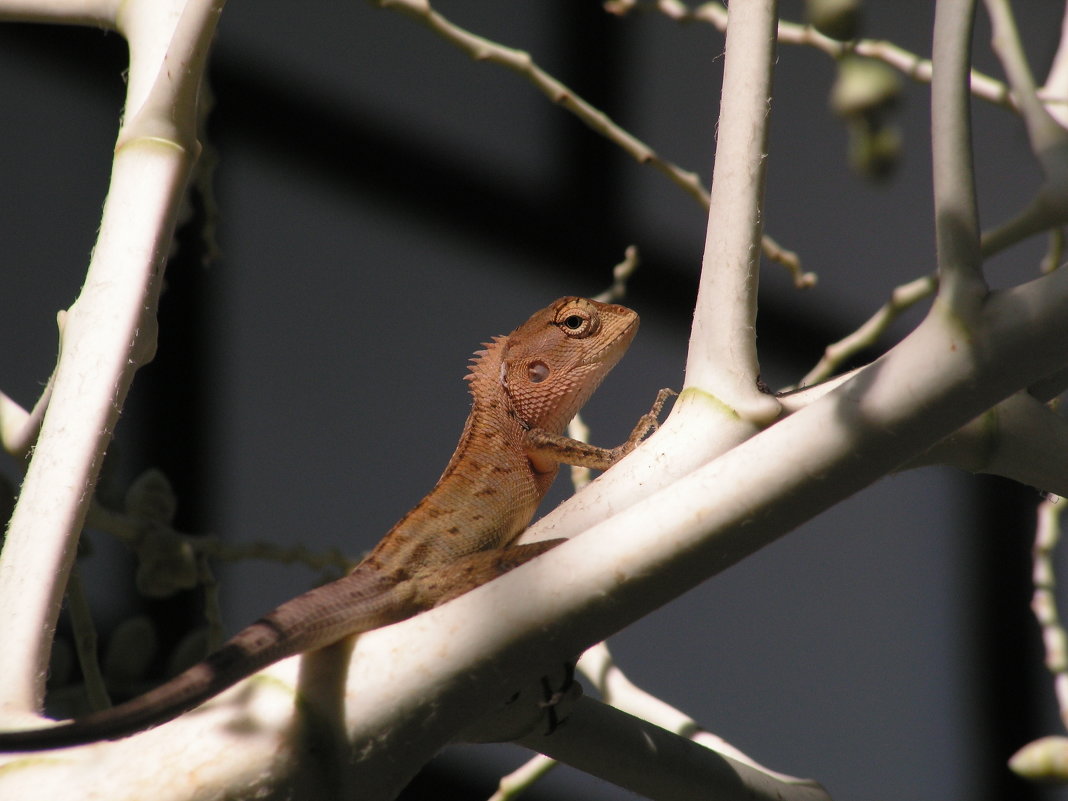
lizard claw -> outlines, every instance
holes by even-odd
[[[676,396],[677,392],[670,388],[662,388],[658,393],[651,409],[639,419],[630,436],[626,442],[611,450],[615,462],[628,454],[650,435],[660,428],[659,417],[668,398]]]
[[[459,742],[508,742],[516,740],[540,730],[547,735],[553,733],[565,720],[573,703],[582,693],[581,685],[574,680],[575,663],[567,663],[563,682],[555,689],[552,679],[544,675],[537,684],[533,682],[514,694],[501,706],[472,722],[455,737]]]
[[[550,735],[565,722],[565,718],[560,714],[562,706],[566,703],[572,703],[582,695],[582,686],[574,680],[575,666],[574,661],[565,664],[565,678],[559,689],[553,690],[549,677],[542,677],[541,681],[543,694],[543,700],[539,703],[539,707],[547,711],[547,727],[544,735]]]

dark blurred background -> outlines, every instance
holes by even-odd
[[[466,413],[465,363],[481,341],[510,329],[558,295],[600,292],[629,243],[639,246],[643,261],[626,301],[643,315],[642,334],[586,412],[596,442],[618,443],[660,386],[680,386],[705,227],[704,210],[653,170],[638,165],[511,72],[473,61],[410,19],[363,3],[257,1],[226,6],[210,71],[213,105],[205,151],[213,192],[195,196],[166,277],[158,358],[138,374],[111,456],[110,479],[119,488],[147,467],[160,467],[176,486],[179,529],[240,542],[264,541],[360,555],[432,485],[452,450]],[[773,769],[820,780],[837,799],[1047,799],[1011,776],[1004,763],[1018,747],[1058,726],[1030,611],[1029,556],[1037,492],[1002,480],[927,469],[888,478],[612,639],[615,655],[632,678]],[[933,269],[928,87],[908,82],[895,116],[905,148],[890,180],[865,182],[848,168],[846,131],[827,109],[835,63],[815,50],[781,46],[777,67],[767,192],[766,231],[800,254],[820,283],[800,293],[778,265],[764,265],[758,326],[763,377],[772,388],[795,382],[818,360],[824,346],[864,322],[897,285]],[[98,225],[124,90],[125,44],[118,35],[71,27],[0,26],[0,116],[3,266],[0,294],[0,388],[29,408],[53,368],[56,314],[77,296]],[[710,26],[677,24],[653,12],[614,19],[593,2],[530,0],[489,3],[455,0],[435,5],[461,26],[532,54],[539,64],[667,157],[710,179],[724,40]],[[1027,201],[1039,181],[1019,120],[1003,109],[975,102],[976,156],[984,226],[1002,221]],[[163,604],[133,598],[130,557],[106,536],[91,534],[93,553],[83,564],[104,639],[115,622],[145,608],[160,618],[165,647],[201,617],[188,596]],[[317,574],[299,567],[247,562],[216,567],[230,631],[310,586]],[[517,747],[451,748],[416,780],[409,797],[485,798],[501,772],[527,758]],[[900,0],[867,5],[864,34],[928,55],[934,4]],[[1024,42],[1041,80],[1057,47],[1063,4],[1052,0],[1017,3]],[[619,799],[631,794],[563,767],[529,797]],[[1016,247],[991,263],[992,283],[1005,284],[1036,273],[1043,240]],[[980,11],[976,64],[1000,78]],[[916,309],[893,329],[888,345],[920,319]],[[797,20],[801,4],[787,1],[783,14]],[[0,471],[18,481],[10,458]]]

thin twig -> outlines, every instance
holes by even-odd
[[[1060,124],[1068,126],[1068,105],[1063,102],[1055,103],[1049,103],[1049,97],[1055,97],[1064,98],[1068,93],[1068,5],[1066,5],[1062,14],[1061,27],[1061,33],[1057,49],[1046,77],[1045,89],[1039,92],[1040,99],[1047,103],[1048,109],[1051,114]]]
[[[121,4],[116,0],[49,0],[45,3],[38,0],[4,0],[0,5],[0,20],[90,26],[112,30],[116,28],[117,7]]]
[[[765,767],[723,739],[703,728],[690,716],[634,684],[617,665],[606,643],[602,642],[593,646],[584,653],[578,663],[578,668],[600,693],[605,702],[628,713],[732,758],[785,783],[796,783],[804,780],[774,771]]]
[[[1034,80],[1022,46],[1011,7],[1006,0],[985,0],[992,25],[992,46],[1006,74],[1027,132],[1031,149],[1042,170],[1044,179],[1034,199],[1015,217],[982,237],[984,256],[999,251],[1035,233],[1068,223],[1068,133],[1051,115],[1038,97]]]
[[[425,25],[448,42],[458,47],[476,61],[492,63],[505,67],[523,76],[551,100],[572,113],[588,126],[618,145],[639,163],[651,166],[659,171],[704,206],[708,206],[708,192],[694,172],[684,170],[657,155],[651,147],[618,125],[608,116],[538,66],[529,53],[493,42],[458,26],[433,9],[426,0],[375,0],[380,7],[402,12]]]
[[[238,543],[226,542],[214,536],[187,534],[168,527],[168,532],[181,540],[197,558],[204,557],[219,561],[238,562],[254,559],[284,564],[302,564],[316,571],[345,571],[354,566],[356,560],[348,558],[336,549],[319,552],[313,551],[304,545],[283,546],[272,542],[258,542]],[[134,515],[105,507],[94,499],[87,516],[87,525],[95,530],[104,532],[114,537],[130,548],[135,548],[142,544],[144,521]]]
[[[1042,501],[1038,509],[1033,557],[1033,579],[1034,589],[1032,609],[1042,632],[1045,651],[1045,664],[1053,679],[1055,695],[1063,724],[1068,728],[1068,637],[1058,613],[1056,599],[1056,570],[1053,557],[1061,536],[1060,518],[1066,504],[1058,496],[1051,496]]]
[[[777,32],[778,42],[782,44],[811,47],[836,60],[851,54],[878,60],[921,83],[931,83],[933,70],[931,61],[884,40],[862,39],[846,42],[825,36],[811,26],[779,20]],[[625,10],[652,8],[679,22],[699,22],[710,24],[722,33],[727,29],[728,12],[721,2],[706,2],[692,8],[677,0],[660,0],[651,4],[625,3]],[[971,94],[977,98],[1011,109],[1016,109],[1016,104],[1007,84],[972,68],[969,83]],[[1038,94],[1045,103],[1064,104],[1065,98],[1057,91]],[[619,12],[614,3],[610,10]]]
[[[380,7],[401,12],[417,20],[477,61],[500,65],[523,76],[552,101],[573,114],[593,130],[618,146],[640,164],[651,166],[708,210],[709,192],[695,172],[685,170],[659,155],[647,144],[620,126],[606,114],[539,67],[529,53],[502,45],[475,34],[455,24],[434,9],[428,0],[374,0]],[[798,288],[814,284],[814,275],[802,272],[798,255],[767,238],[761,244],[764,256],[788,268]]]
[[[498,788],[487,801],[508,801],[519,796],[546,775],[559,764],[556,760],[542,754],[537,754],[518,768],[500,778]]]
[[[623,260],[614,266],[612,273],[614,282],[608,287],[593,298],[602,302],[617,302],[623,299],[626,293],[626,284],[640,264],[640,256],[637,246],[631,245],[626,248]],[[592,471],[587,467],[572,465],[569,470],[574,491],[577,492],[586,486],[592,480]],[[575,440],[588,443],[590,431],[579,413],[571,421],[568,426],[568,436]]]
[[[0,391],[0,448],[19,459],[26,459],[39,434],[40,428],[51,397],[55,378],[54,369],[30,413],[25,411],[18,403]],[[66,312],[61,310],[57,315],[57,324],[59,336],[59,347],[61,351]]]
[[[1061,266],[1064,260],[1065,240],[1064,230],[1060,227],[1049,230],[1047,249],[1039,265],[1040,272],[1044,274],[1056,269]]]
[[[634,245],[630,245],[625,249],[624,259],[615,266],[612,271],[613,281],[611,285],[603,291],[595,296],[594,299],[606,303],[617,303],[623,300],[626,294],[626,284],[640,264],[640,256],[638,248]]]
[[[993,26],[992,46],[1006,74],[1026,128],[1033,153],[1047,171],[1063,176],[1065,170],[1063,157],[1048,165],[1043,162],[1054,149],[1063,148],[1068,140],[1068,135],[1062,127],[1053,120],[1038,97],[1033,76],[1020,40],[1011,6],[1006,0],[984,0]]]
[[[100,667],[98,653],[98,636],[77,566],[72,568],[67,590],[67,604],[73,632],[73,639],[78,662],[84,678],[85,693],[91,709],[98,710],[109,707],[111,703]]]
[[[827,346],[819,363],[801,379],[799,386],[808,386],[827,379],[837,371],[841,364],[863,349],[874,345],[894,321],[905,311],[917,303],[933,295],[938,285],[936,275],[926,275],[897,287],[891,292],[891,296],[877,312],[857,329],[842,339]]]

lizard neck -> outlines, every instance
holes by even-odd
[[[522,440],[527,425],[518,417],[501,379],[507,351],[507,337],[496,337],[473,356],[467,377],[473,402],[458,445],[434,489],[401,519],[362,563],[400,580],[425,568],[445,564],[461,555],[506,546],[526,527],[556,475],[557,467],[538,473],[526,455]]]

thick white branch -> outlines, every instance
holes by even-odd
[[[777,17],[775,0],[739,4],[731,17],[728,31],[715,160],[700,289],[691,334],[684,389],[654,442],[646,442],[619,465],[594,483],[596,490],[579,494],[572,502],[553,511],[523,535],[522,541],[569,537],[639,501],[745,440],[781,413],[776,399],[759,391],[755,324],[767,136]],[[691,435],[695,428],[705,433],[698,441]]]
[[[902,470],[934,465],[950,466],[971,472],[998,475],[1051,492],[1061,493],[1068,488],[1068,462],[1063,458],[1068,449],[1068,422],[1028,391],[1019,391],[972,420],[916,458],[902,465]],[[783,407],[793,412],[811,404],[844,382],[855,372],[783,398]]]
[[[0,617],[4,622],[4,648],[0,650],[0,707],[29,713],[40,708],[52,634],[81,526],[103,457],[135,370],[151,358],[155,347],[155,314],[164,260],[172,239],[177,212],[198,147],[194,134],[195,97],[221,0],[141,0],[123,4],[116,27],[138,39],[130,45],[129,103],[118,138],[112,176],[99,233],[82,291],[67,313],[52,394],[0,558]]]
[[[563,725],[551,737],[533,731],[519,740],[521,744],[649,798],[676,801],[716,799],[720,801],[828,801],[829,795],[818,783],[806,780],[778,780],[749,765],[707,748],[613,707],[583,697]]]
[[[1062,17],[1061,28],[1061,35],[1056,53],[1047,76],[1045,87],[1047,93],[1061,99],[1061,102],[1050,104],[1047,110],[1056,121],[1063,126],[1068,127],[1068,104],[1064,104],[1064,98],[1068,98],[1068,6],[1066,6]]]
[[[975,312],[987,288],[983,277],[978,215],[974,178],[968,84],[975,0],[938,0],[935,14],[931,100],[932,158],[940,295],[957,315],[967,317]]]
[[[45,23],[57,23],[94,26],[113,29],[121,0],[0,0],[0,20]]]
[[[702,269],[687,362],[685,386],[707,392],[732,409],[743,424],[762,426],[778,416],[778,403],[757,389],[759,370],[755,340],[756,297],[763,216],[762,211],[767,156],[766,147],[776,38],[777,4],[774,0],[755,0],[734,5],[728,26],[715,162]]]
[[[1068,422],[1026,392],[1018,392],[955,432],[908,465],[912,467],[931,464],[944,464],[972,472],[999,475],[1045,491],[1061,494],[1068,490]]]
[[[1043,170],[1043,181],[1034,199],[1016,216],[983,236],[982,244],[984,253],[989,255],[1037,232],[1061,225],[1068,219],[1068,134],[1052,115],[1053,103],[1048,111],[1038,94],[1008,0],[985,0],[992,27],[992,46],[1003,67],[1027,131],[1032,151]]]
[[[793,786],[814,784],[807,780],[772,771],[723,739],[703,728],[690,716],[634,684],[614,662],[606,643],[602,642],[588,649],[579,660],[577,668],[593,685],[605,702],[633,716],[691,740],[735,761],[743,763],[782,784]]]

